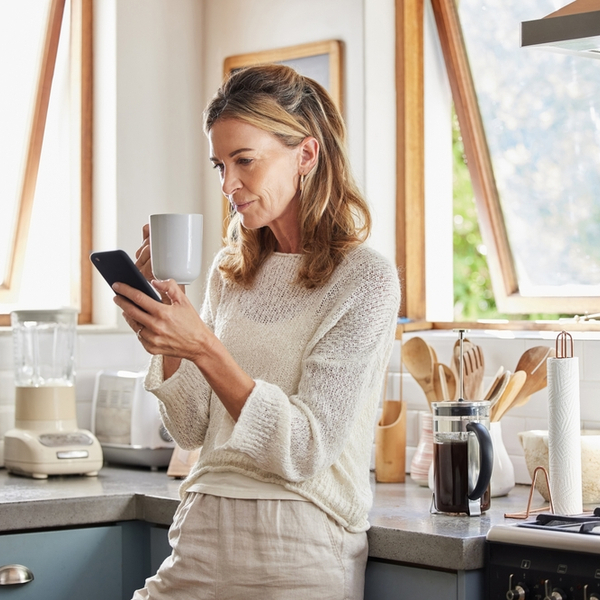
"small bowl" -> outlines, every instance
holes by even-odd
[[[582,463],[582,501],[584,505],[600,502],[600,430],[581,430]],[[532,480],[535,467],[542,466],[549,472],[548,443],[548,430],[532,430],[518,433],[523,448],[527,467]],[[548,490],[544,476],[537,475],[536,488],[545,500],[549,501]]]

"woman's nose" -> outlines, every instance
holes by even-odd
[[[221,187],[224,194],[228,196],[232,194],[236,191],[241,187],[241,183],[238,177],[233,173],[231,169],[229,170],[226,169],[223,173],[222,182]]]

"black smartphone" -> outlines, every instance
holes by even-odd
[[[160,302],[161,298],[157,291],[152,287],[135,264],[130,257],[125,251],[119,249],[110,251],[92,252],[89,258],[110,286],[117,282],[125,283],[145,293],[152,298]]]

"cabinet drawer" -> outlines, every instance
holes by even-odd
[[[34,580],[26,584],[14,586],[0,586],[0,598],[6,597],[12,600],[77,600],[114,600],[122,597],[122,555],[121,528],[117,526],[98,527],[4,535],[0,536],[0,566],[15,563],[28,567],[34,573]]]

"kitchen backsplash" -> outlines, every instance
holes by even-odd
[[[149,358],[133,334],[124,332],[84,331],[79,332],[76,364],[77,408],[78,426],[89,429],[91,421],[91,406],[96,373],[101,369],[142,371],[147,365]],[[500,366],[513,372],[522,353],[528,348],[539,345],[554,346],[556,333],[538,333],[530,332],[516,335],[508,332],[480,332],[473,330],[466,335],[482,347],[485,359],[484,389],[489,384]],[[575,340],[574,356],[579,357],[580,373],[580,392],[582,429],[600,429],[600,340],[582,333],[573,336]],[[505,445],[514,465],[517,484],[530,482],[517,432],[535,429],[547,429],[547,389],[536,393],[526,405],[511,410],[502,420],[502,432]],[[424,393],[409,374],[401,371],[400,356],[401,344],[396,340],[390,363],[387,394],[388,399],[404,399],[407,403],[407,471],[419,438],[421,417],[428,409]],[[14,424],[14,390],[12,348],[12,337],[7,330],[0,333],[0,436]],[[421,336],[435,349],[439,361],[449,365],[456,334],[451,331],[405,333],[405,340],[412,336]]]
[[[484,391],[489,386],[500,366],[513,372],[523,352],[531,347],[545,345],[554,348],[557,332],[483,332],[472,330],[466,334],[469,339],[482,347],[485,361]],[[548,429],[547,387],[533,395],[527,404],[510,410],[501,420],[503,441],[515,468],[516,483],[530,483],[531,479],[528,472],[518,434],[522,431]],[[580,385],[581,425],[583,429],[600,429],[600,340],[596,334],[578,333],[574,335],[574,356],[579,357]],[[429,410],[424,393],[412,376],[405,372],[401,374],[400,363],[400,342],[396,341],[390,364],[390,372],[388,380],[388,399],[397,399],[401,396],[407,403],[407,471],[419,438],[421,415]],[[439,361],[449,365],[455,343],[459,335],[452,331],[405,333],[404,341],[413,336],[423,337],[435,350]]]

